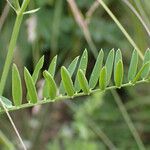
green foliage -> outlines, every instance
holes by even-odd
[[[123,76],[124,72],[123,71],[123,64],[122,60],[119,60],[116,67],[116,70],[114,70],[114,77],[115,85],[120,88],[122,84]]]
[[[12,68],[12,91],[13,101],[15,105],[16,106],[17,106],[21,105],[22,101],[22,87],[20,75],[16,65],[14,64]]]
[[[52,76],[48,71],[44,71],[43,73],[45,80],[46,78],[46,83],[48,86],[47,92],[48,90],[49,92],[50,99],[54,99],[56,97],[57,91],[57,87],[55,82]]]
[[[84,72],[82,73],[86,73],[86,72],[88,61],[88,55],[87,50],[85,50],[82,55],[81,58],[80,63],[78,69],[80,69]],[[78,80],[78,77],[76,77],[75,82],[75,89],[78,93],[79,92],[81,88],[80,88]]]
[[[100,51],[95,64],[93,70],[89,81],[89,85],[91,89],[95,88],[96,85],[99,78],[99,76],[103,63],[104,54],[103,50],[100,50]]]
[[[54,77],[56,69],[57,60],[57,56],[55,56],[52,60],[49,66],[48,71],[52,77]],[[43,95],[44,97],[48,97],[49,95],[49,93],[47,89],[48,89],[48,85],[46,82],[44,85],[43,91]]]
[[[76,57],[71,63],[68,68],[68,71],[70,75],[71,78],[76,68],[78,61],[79,57]],[[60,94],[63,94],[64,96],[65,92],[62,81],[61,81],[59,90]]]
[[[38,99],[35,85],[33,80],[32,77],[27,69],[28,68],[24,68],[24,76],[27,89],[29,96],[29,100],[28,98],[29,103],[36,103]]]
[[[138,54],[136,50],[134,50],[132,54],[132,56],[129,68],[128,75],[128,81],[132,81],[134,78],[137,72],[138,64]]]
[[[72,80],[70,75],[66,68],[64,66],[61,68],[61,72],[62,82],[66,92],[69,96],[73,96],[74,94],[74,89]]]
[[[101,71],[100,74],[99,82],[99,86],[101,90],[105,90],[107,85],[107,70],[105,66],[104,66]]]
[[[120,88],[123,86],[129,86],[136,84],[134,83],[148,82],[149,78],[147,75],[142,78],[142,80],[140,80],[141,75],[142,77],[143,72],[149,73],[149,68],[150,62],[148,61],[147,63],[147,51],[145,55],[146,59],[145,62],[146,62],[136,74],[136,70],[137,69],[130,71],[133,66],[137,67],[137,55],[134,50],[133,52],[130,65],[130,68],[128,74],[129,82],[123,84],[124,69],[122,57],[122,54],[120,50],[116,51],[115,61],[114,58],[114,54],[115,54],[114,50],[111,50],[106,60],[106,65],[102,67],[103,55],[103,50],[100,51],[97,61],[96,60],[95,65],[89,81],[86,78],[86,73],[85,73],[87,66],[87,57],[88,55],[86,49],[82,54],[79,66],[77,67],[78,57],[75,58],[71,63],[68,68],[68,70],[64,67],[65,66],[61,67],[61,77],[62,81],[60,83],[60,92],[58,89],[55,80],[54,82],[54,77],[56,68],[57,56],[53,58],[49,67],[48,71],[45,70],[43,73],[45,80],[46,89],[44,86],[43,88],[44,92],[48,94],[43,97],[46,98],[43,102],[44,103],[47,101],[61,98],[65,97],[65,93],[66,93],[68,97],[66,98],[90,94],[97,91],[106,90],[114,88]],[[44,62],[43,63],[44,57],[42,57],[37,64],[34,71],[32,77],[29,72],[25,67],[24,72],[24,76],[28,94],[27,99],[29,103],[38,104],[38,98],[35,85],[36,82],[39,74]],[[17,68],[14,64],[13,66],[12,73],[12,93],[15,106],[17,106],[24,107],[24,104],[21,104],[22,98],[22,94],[21,81],[19,73]],[[111,79],[112,73],[113,71],[114,73],[114,78],[115,86],[108,86],[109,80]],[[73,85],[73,82],[71,78],[76,69],[77,73],[75,78],[75,85]],[[97,77],[99,80],[99,88],[93,89],[95,90],[90,89],[90,85],[94,88],[97,84]],[[78,81],[78,85],[79,84],[77,89],[76,90],[77,84]],[[82,89],[83,93],[78,90]],[[58,97],[57,95],[57,91],[59,91]],[[132,74],[132,71],[135,75],[134,74],[134,78]],[[77,81],[76,80],[77,78],[79,80]],[[94,77],[96,78],[94,81]],[[89,86],[89,82],[91,83]],[[18,87],[16,90],[16,86]],[[111,64],[110,66],[108,65]],[[114,63],[114,68],[113,66]]]
[[[85,75],[81,69],[78,71],[78,75],[77,73],[79,83],[82,90],[85,94],[88,94],[90,91],[87,79],[86,79]]]
[[[109,84],[112,74],[113,69],[114,57],[114,49],[112,49],[109,53],[107,58],[105,66],[106,66],[107,72],[107,86]]]
[[[144,58],[143,65],[147,63],[148,62],[150,62],[150,49],[148,49],[145,53]],[[150,69],[150,65],[147,65],[146,69],[145,67],[141,75],[142,78],[146,78],[148,76]]]

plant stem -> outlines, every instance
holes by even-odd
[[[17,15],[15,23],[12,34],[10,42],[8,49],[8,51],[4,66],[3,73],[2,71],[2,76],[0,82],[0,95],[4,94],[3,93],[6,82],[7,77],[9,72],[10,66],[13,58],[14,50],[16,46],[16,43],[17,41],[20,28],[23,18],[23,14],[28,5],[30,1],[31,0],[24,0],[22,5],[20,9],[18,10],[16,10]]]
[[[20,8],[20,5],[18,0],[14,0],[13,3],[14,1],[14,5],[17,10],[21,9]]]
[[[76,94],[72,97],[66,95],[62,96],[60,96],[60,95],[53,100],[49,99],[40,100],[36,103],[35,104],[31,103],[26,103],[19,106],[12,106],[11,108],[7,108],[8,111],[13,111],[17,110],[31,107],[44,104],[51,103],[66,99],[70,99],[82,96],[86,96],[88,94],[86,94],[82,92],[83,93],[78,93]],[[98,92],[105,92],[100,89],[96,89],[91,91],[90,92],[88,95],[91,94]],[[126,84],[122,84],[121,87],[121,88],[124,87],[133,86],[133,84],[129,83],[124,83]],[[106,91],[114,89],[118,89],[117,88],[116,86],[112,86],[108,87],[104,90]],[[146,83],[149,81],[147,80],[140,80],[139,82],[138,80],[136,84]],[[0,114],[4,112],[4,110],[0,110]]]
[[[126,109],[119,96],[115,90],[111,90],[112,95],[115,97],[115,100],[121,112],[123,117],[131,132],[134,138],[135,139],[138,146],[140,150],[145,150],[145,148],[141,139],[135,127],[134,126],[132,121],[128,114],[127,110]]]
[[[134,41],[133,40],[125,29],[121,24],[116,17],[107,6],[103,1],[104,0],[98,0],[98,1],[109,15],[114,21],[116,24],[120,29],[123,33],[127,39],[136,50],[141,58],[142,59],[143,59],[143,55],[141,51]]]
[[[27,149],[18,131],[9,113],[5,105],[1,99],[0,97],[0,102],[2,106],[5,111],[8,118],[16,134],[17,135],[20,142],[21,143],[24,150],[28,150]]]
[[[24,15],[21,14],[17,15],[17,16],[13,30],[13,31],[10,42],[7,55],[6,60],[5,62],[3,71],[0,83],[0,95],[4,94],[3,93],[3,92],[5,85],[8,74],[10,67],[13,57],[14,51],[16,44],[20,28],[23,16]]]

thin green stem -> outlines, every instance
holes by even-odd
[[[14,5],[17,10],[21,9],[20,8],[20,5],[18,0],[14,0],[13,3],[14,1]]]
[[[3,93],[3,92],[5,85],[8,74],[10,67],[13,57],[14,51],[16,44],[20,28],[23,16],[22,13],[21,15],[17,15],[17,16],[14,27],[10,42],[7,55],[6,60],[5,62],[3,71],[0,83],[0,95],[4,94]]]
[[[86,94],[82,92],[83,93],[77,93],[72,97],[64,95],[66,96],[62,96],[60,95],[53,100],[49,99],[40,100],[36,103],[35,104],[33,103],[26,103],[19,106],[12,106],[11,108],[7,108],[9,112],[10,111],[13,111],[22,109],[31,107],[44,104],[55,102],[66,99],[70,99],[82,96],[86,96],[88,94]],[[100,89],[94,89],[96,90],[91,90],[89,94],[88,95],[98,92],[105,92]],[[124,83],[126,84],[122,84],[120,88],[124,87],[133,86],[133,84],[131,83]],[[115,86],[112,86],[108,87],[104,90],[106,91],[114,89],[116,89],[119,87]],[[146,83],[149,81],[145,80],[141,80],[139,81],[135,84]],[[4,113],[4,110],[0,110],[0,113]]]
[[[129,116],[127,111],[119,96],[115,90],[111,90],[111,92],[115,98],[115,100],[121,112],[123,117],[129,128],[134,138],[135,139],[138,146],[140,150],[145,150],[144,144],[143,143],[135,127],[134,126],[134,125],[130,117]]]
[[[133,40],[125,29],[121,24],[116,17],[111,11],[108,7],[103,1],[104,0],[98,0],[98,1],[102,6],[105,10],[110,16],[114,21],[116,24],[120,29],[123,33],[127,39],[131,44],[137,51],[139,55],[141,58],[142,59],[143,59],[143,55],[141,51],[134,41]]]
[[[17,135],[20,142],[24,150],[28,150],[27,149],[18,131],[9,113],[8,110],[5,105],[1,99],[0,97],[0,103],[2,106],[4,110],[5,111],[8,118],[16,134]]]
[[[4,67],[1,78],[0,83],[0,95],[4,94],[3,93],[6,82],[7,77],[9,72],[10,66],[13,58],[14,50],[16,46],[16,44],[18,37],[19,32],[23,18],[23,13],[27,7],[30,1],[31,0],[24,0],[22,5],[20,9],[17,11],[17,15],[13,30],[10,42],[8,49],[8,51],[5,62]]]
[[[147,25],[138,12],[137,10],[136,12],[136,10],[132,4],[127,0],[122,0],[131,10],[137,17],[140,21],[145,29],[149,37],[150,37],[150,31]]]

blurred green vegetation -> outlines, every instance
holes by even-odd
[[[113,145],[120,150],[125,150],[129,149],[134,150],[138,149],[137,145],[122,116],[114,100],[115,98],[110,91],[102,94],[98,93],[88,97],[77,98],[73,101],[68,100],[43,106],[38,106],[31,109],[22,110],[11,113],[17,127],[27,146],[31,150],[85,150],[113,149]],[[22,72],[24,66],[26,66],[32,73],[34,66],[39,58],[43,55],[45,55],[45,63],[43,69],[47,69],[49,63],[53,56],[58,55],[58,61],[57,72],[59,72],[59,65],[66,65],[74,58],[82,53],[86,47],[89,52],[89,66],[87,75],[89,75],[95,61],[91,48],[86,40],[82,30],[76,22],[71,10],[67,1],[63,0],[35,0],[30,3],[29,9],[40,8],[38,12],[32,15],[25,16],[21,29],[14,56],[14,61]],[[102,47],[107,53],[113,48],[122,50],[125,66],[125,70],[128,68],[133,48],[128,42],[116,25],[101,6],[96,9],[90,18],[87,17],[87,13],[93,4],[94,1],[90,0],[76,0],[77,5],[81,11],[85,19],[89,20],[88,26],[93,43],[98,52]],[[150,86],[148,85],[139,85],[136,87],[125,88],[117,91],[121,99],[129,113],[134,124],[145,145],[146,149],[150,149],[150,100]],[[119,0],[107,0],[106,3],[124,26],[143,52],[150,46],[150,40],[145,30],[137,18],[125,4]],[[15,13],[11,10],[10,10],[0,31],[0,75],[1,75],[13,26],[15,19]],[[1,150],[17,148],[15,149],[20,149],[18,140],[6,116],[1,114],[0,123],[0,134],[0,148]],[[145,19],[143,14],[141,14],[150,29],[150,5],[149,0],[131,0],[132,3],[139,13],[145,12],[147,18]],[[11,99],[11,74],[10,72],[5,91],[5,95]],[[3,14],[6,3],[4,0],[0,2],[0,16]],[[42,76],[37,87],[40,91]],[[58,75],[56,81],[61,80]]]

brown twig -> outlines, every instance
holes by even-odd
[[[100,5],[98,1],[96,0],[91,6],[87,12],[86,13],[86,23],[89,24],[92,16],[93,14],[99,6]]]
[[[90,34],[87,23],[86,22],[84,18],[82,13],[81,12],[78,8],[74,0],[67,0],[71,9],[72,12],[75,19],[75,20],[83,32],[86,40],[89,45],[94,56],[97,56],[98,53],[95,46]]]
[[[3,26],[8,15],[10,8],[9,4],[7,2],[6,4],[3,11],[2,15],[0,17],[0,33],[1,31]]]

